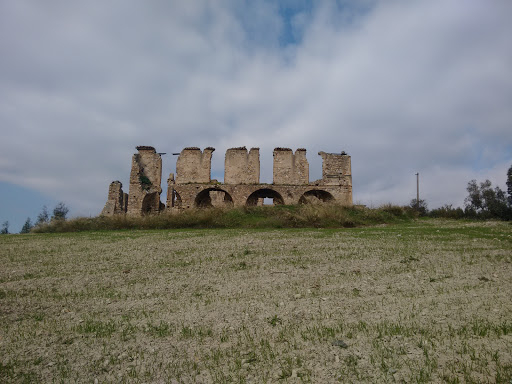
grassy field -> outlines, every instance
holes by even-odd
[[[87,232],[58,234],[0,235],[0,382],[100,382],[242,383],[285,382],[291,383],[382,382],[510,383],[512,378],[512,227],[509,223],[421,220],[374,227],[338,229],[209,229]]]

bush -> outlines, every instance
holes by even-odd
[[[431,217],[438,218],[461,219],[465,218],[467,215],[467,213],[459,207],[455,208],[453,208],[451,204],[447,204],[439,208],[435,209],[434,209],[429,212],[429,216]]]
[[[419,216],[427,216],[428,212],[428,208],[427,204],[425,200],[420,199],[418,204],[418,202],[416,198],[411,200],[409,207],[416,210],[418,212]]]

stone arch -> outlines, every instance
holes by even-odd
[[[325,190],[314,189],[312,190],[307,191],[300,197],[299,202],[299,204],[309,204],[313,203],[313,204],[322,202],[323,203],[329,202],[333,202],[335,199],[333,195]]]
[[[283,197],[276,191],[272,189],[266,188],[262,188],[264,189],[259,189],[255,191],[247,198],[246,205],[249,206],[254,206],[258,205],[259,198],[260,199],[270,198],[273,199],[273,205],[283,205],[284,201]]]
[[[157,212],[160,210],[160,194],[156,192],[152,192],[154,193],[149,193],[145,195],[142,201],[141,208],[141,213],[144,214],[149,214]]]
[[[172,193],[172,206],[176,208],[182,208],[182,199],[179,193],[175,190],[173,190]]]
[[[214,188],[207,188],[198,193],[195,198],[194,203],[194,207],[205,208],[212,207],[233,206],[233,200],[230,194],[221,188]]]

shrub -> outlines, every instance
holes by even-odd
[[[410,208],[414,209],[418,212],[419,216],[426,216],[428,213],[428,207],[426,201],[421,199],[420,198],[419,203],[416,198],[412,199],[409,205]]]
[[[431,217],[438,218],[461,219],[465,218],[466,216],[466,212],[459,207],[455,208],[450,204],[447,204],[439,208],[435,209],[434,209],[429,212],[429,216]]]

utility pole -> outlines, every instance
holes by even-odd
[[[419,173],[416,173],[417,179],[417,192],[416,207],[419,212],[419,200],[420,202],[419,197]]]

